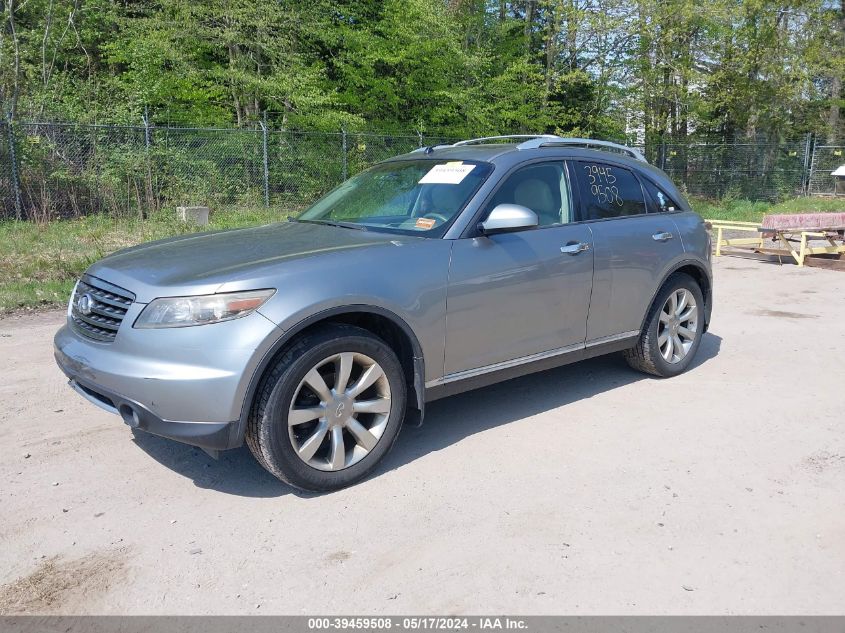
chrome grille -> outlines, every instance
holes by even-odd
[[[76,331],[82,335],[95,340],[106,342],[114,341],[118,330],[128,310],[135,298],[132,293],[123,289],[93,277],[85,276],[79,280],[71,304],[71,318]],[[88,306],[83,314],[84,305],[80,308],[80,301]]]

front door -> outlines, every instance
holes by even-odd
[[[593,272],[592,234],[587,224],[572,224],[572,200],[566,166],[563,161],[533,163],[521,168],[506,178],[487,205],[484,216],[499,203],[522,204],[537,213],[540,225],[536,228],[517,232],[458,239],[453,246],[447,302],[445,375],[481,368],[543,352],[582,347],[585,339]]]

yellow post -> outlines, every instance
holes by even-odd
[[[721,255],[721,248],[723,236],[723,228],[719,225],[717,235],[717,243],[715,255],[718,257]]]
[[[802,231],[801,236],[800,249],[799,254],[797,260],[798,266],[801,267],[804,265],[804,260],[807,247],[807,233]]]

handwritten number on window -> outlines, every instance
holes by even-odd
[[[616,176],[612,173],[612,167],[594,165],[584,165],[589,181],[591,194],[602,204],[615,204],[620,207],[624,205],[624,199],[620,196],[618,187],[615,184],[617,180]]]

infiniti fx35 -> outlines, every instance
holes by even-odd
[[[622,352],[632,368],[667,378],[688,369],[708,326],[712,307],[710,241],[702,221],[666,175],[646,162],[636,150],[604,142],[543,136],[525,138],[497,137],[421,149],[378,164],[341,184],[294,220],[252,228],[176,237],[123,250],[94,263],[77,282],[68,307],[67,322],[55,336],[55,358],[79,395],[120,416],[131,427],[216,452],[246,444],[260,463],[277,478],[303,489],[328,491],[355,483],[367,475],[391,448],[403,423],[421,424],[426,402],[520,375],[607,353]]]

